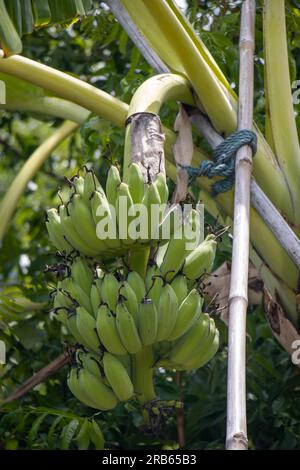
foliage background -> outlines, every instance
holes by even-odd
[[[17,285],[32,300],[48,302],[45,309],[22,320],[8,323],[2,314],[0,321],[0,338],[7,344],[7,364],[0,367],[0,397],[6,397],[35,372],[59,355],[67,344],[68,338],[50,313],[49,293],[53,279],[43,270],[56,259],[48,240],[43,217],[46,208],[57,204],[56,189],[62,184],[64,176],[70,177],[85,163],[92,165],[103,182],[111,161],[120,163],[123,150],[124,132],[93,116],[79,130],[53,153],[21,199],[0,253],[0,290]],[[164,422],[156,435],[147,436],[140,433],[141,416],[134,403],[120,404],[113,412],[95,413],[74,400],[66,385],[66,367],[18,401],[2,407],[0,414],[0,449],[65,449],[78,447],[77,435],[85,417],[95,417],[103,432],[109,448],[133,449],[143,447],[156,449],[175,442],[177,438],[175,415]],[[128,102],[137,86],[154,73],[116,22],[103,3],[94,13],[66,30],[53,27],[24,38],[24,55],[75,75]],[[300,383],[299,372],[271,335],[261,308],[249,309],[247,347],[248,409],[250,449],[300,449]],[[183,380],[183,393],[186,421],[186,449],[223,449],[225,436],[227,336],[226,327],[219,322],[222,338],[220,352],[214,360],[196,373],[185,373]],[[238,81],[238,63],[239,7],[241,2],[189,0],[186,13],[234,87]],[[19,113],[0,112],[0,197],[30,154],[60,124],[59,120]],[[264,129],[263,52],[261,18],[262,6],[258,1],[255,72],[255,119]],[[300,65],[300,16],[298,2],[290,1],[287,5],[287,25],[289,38],[291,79],[296,80]],[[162,371],[156,376],[157,390],[162,398],[170,399],[179,398],[180,392],[173,376]],[[215,267],[231,257],[230,238],[226,236],[220,245]],[[162,120],[172,127],[178,105],[172,103],[162,109]],[[195,142],[201,144],[201,138],[195,134]]]

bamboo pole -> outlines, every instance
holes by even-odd
[[[229,297],[229,332],[228,355],[227,404],[227,425],[226,450],[244,450],[248,448],[246,413],[246,379],[245,375],[246,321],[248,298],[249,233],[250,195],[250,189],[252,162],[252,152],[250,146],[246,145],[239,149],[236,156],[236,174],[234,203],[232,269]],[[247,129],[252,130],[253,116],[253,74],[255,15],[255,0],[245,0],[242,6],[241,13],[240,52],[239,102],[238,121],[238,130]]]

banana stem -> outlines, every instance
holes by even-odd
[[[129,266],[131,270],[135,271],[144,279],[146,275],[147,266],[150,253],[150,247],[137,251],[132,251],[129,253],[128,262]]]
[[[162,134],[160,121],[157,115],[165,102],[172,100],[177,100],[190,105],[194,105],[194,98],[189,84],[187,80],[179,75],[170,74],[162,74],[152,77],[144,82],[135,92],[131,101],[128,112],[127,117],[140,113],[150,113],[155,116],[147,116],[133,119],[126,129],[123,171],[123,177],[126,182],[130,163],[134,161],[141,164],[141,170],[147,183],[148,179],[147,170],[144,168],[148,166],[153,170],[154,174],[164,170],[164,159],[162,154],[164,138]],[[152,167],[154,162],[158,169]],[[137,162],[138,156],[141,162]],[[135,122],[139,119],[139,122]]]
[[[133,368],[133,378],[135,390],[138,399],[141,404],[143,404],[156,398],[153,381],[153,356],[152,347],[148,346],[143,349],[139,352],[133,356],[134,365]]]

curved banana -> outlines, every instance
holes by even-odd
[[[94,400],[89,398],[79,381],[79,376],[80,370],[75,368],[72,368],[68,375],[67,382],[69,388],[72,394],[80,401],[87,406],[98,409],[98,408],[95,404]]]
[[[90,298],[82,288],[70,278],[67,278],[62,281],[62,285],[63,291],[70,295],[72,299],[74,299],[79,305],[83,307],[92,315],[93,310],[91,305]]]
[[[117,405],[118,401],[116,396],[112,390],[87,370],[83,368],[79,370],[78,379],[78,386],[76,391],[79,390],[83,395],[92,404],[88,405],[100,410],[109,410],[113,409]]]
[[[90,170],[87,170],[84,177],[83,194],[82,192],[83,199],[87,206],[89,204],[93,194],[96,191],[102,191],[103,193],[103,189],[94,172]]]
[[[185,299],[182,303],[179,308],[177,317],[175,325],[167,339],[171,341],[175,340],[182,336],[188,331],[195,321],[201,311],[202,304],[202,300],[198,292],[194,288]]]
[[[100,380],[101,380],[102,374],[101,376],[100,361],[101,358],[95,354],[91,353],[87,353],[82,350],[77,350],[76,353],[76,362],[80,368],[83,368],[87,370],[96,377]]]
[[[116,318],[117,328],[121,338],[121,340],[124,346],[129,353],[134,354],[138,352],[142,349],[141,341],[133,318],[123,303],[118,303],[116,310]]]
[[[112,165],[109,170],[108,172],[106,184],[106,193],[107,199],[109,203],[110,204],[115,207],[117,198],[118,188],[121,183],[121,180],[118,168],[116,166]]]
[[[124,303],[129,312],[135,321],[137,320],[138,311],[139,307],[139,304],[135,293],[128,281],[124,281],[122,284],[120,290],[119,288],[119,292],[124,298]]]
[[[47,217],[46,226],[51,240],[58,250],[68,253],[73,250],[72,248],[65,239],[60,217],[56,209],[53,208],[47,211]]]
[[[113,391],[117,397],[121,401],[127,401],[132,397],[134,393],[134,389],[133,384],[123,364],[113,355],[109,353],[105,352],[103,358],[103,362],[104,372],[107,379]]]
[[[140,204],[142,203],[145,191],[145,185],[143,175],[139,166],[135,163],[131,163],[129,167],[128,174],[128,180],[127,182],[132,199],[133,203],[136,204]]]
[[[94,284],[92,284],[90,292],[90,301],[92,308],[92,312],[94,317],[97,318],[98,312],[98,310],[100,306],[101,300],[100,291],[95,282]]]
[[[131,271],[128,275],[127,277],[127,281],[135,293],[138,303],[140,303],[144,297],[146,293],[146,289],[144,281],[140,275],[135,271]]]
[[[178,302],[177,297],[172,287],[167,283],[163,288],[159,301],[158,308],[158,325],[156,341],[162,341],[167,339],[175,325],[178,313]]]
[[[147,212],[147,228],[147,237],[144,241],[155,240],[153,239],[159,240],[159,233],[158,228],[164,215],[158,212],[161,205],[161,201],[158,189],[153,183],[147,185],[144,197],[142,202],[146,206]]]
[[[205,273],[211,271],[214,262],[216,250],[217,242],[211,238],[207,239],[202,243],[194,250],[187,256],[186,261],[183,268],[183,272],[189,280],[195,280]]]
[[[90,290],[92,285],[93,279],[93,277],[92,270],[84,259],[80,257],[78,257],[72,262],[71,269],[71,275],[77,285],[79,285],[82,289],[88,295],[90,295]]]
[[[209,334],[210,326],[210,319],[209,315],[205,314],[201,314],[200,316],[193,325],[188,332],[179,339],[172,344],[172,348],[170,353],[167,359],[174,364],[180,366],[184,366],[184,364],[194,356],[194,352],[199,344],[203,343]]]
[[[165,173],[161,172],[156,175],[156,178],[153,184],[157,187],[160,196],[160,200],[162,204],[167,204],[169,195],[169,190],[167,184],[166,177]]]
[[[128,352],[123,345],[117,327],[115,318],[111,312],[106,304],[102,304],[99,309],[96,321],[96,326],[99,337],[101,342],[107,351],[113,354],[118,355],[124,355]]]
[[[219,331],[217,330],[210,335],[203,346],[202,350],[195,351],[194,358],[188,362],[184,364],[184,370],[198,369],[202,367],[210,361],[215,355],[219,348]]]
[[[79,331],[77,326],[77,322],[76,313],[71,313],[73,314],[69,314],[66,320],[66,326],[70,333],[75,339],[78,343],[86,347],[89,347],[89,345]]]
[[[113,312],[115,312],[119,294],[120,285],[113,273],[109,273],[104,275],[104,277],[101,284],[101,295],[102,301],[108,305],[110,310]]]
[[[138,317],[138,328],[140,339],[141,337],[142,344],[146,346],[155,343],[157,334],[158,326],[158,316],[156,307],[153,301],[148,298],[142,300],[139,306]]]
[[[74,194],[68,206],[68,208],[73,225],[79,236],[83,238],[86,244],[99,253],[107,250],[107,246],[105,245],[104,241],[99,239],[96,233],[96,226],[94,222],[90,208],[86,205],[82,198],[79,194]]]
[[[85,342],[92,351],[99,352],[100,342],[96,330],[96,322],[93,316],[89,314],[87,310],[82,307],[77,307],[76,312],[76,325],[78,330],[80,334],[83,338]]]
[[[83,195],[84,187],[84,179],[82,176],[78,175],[75,175],[71,180],[73,186],[75,190],[75,193],[81,196]]]
[[[113,207],[113,212],[112,212],[108,201],[104,193],[99,191],[94,191],[90,201],[92,214],[96,227],[96,231],[97,237],[105,243],[108,249],[115,250],[115,249],[119,250],[122,246],[120,240],[118,239],[116,215]]]
[[[175,277],[171,283],[171,285],[175,292],[178,300],[178,305],[180,306],[181,304],[187,296],[188,294],[188,289],[187,280],[185,276],[183,275],[179,275]]]
[[[119,238],[124,245],[132,245],[136,240],[131,238],[129,233],[128,228],[131,222],[134,218],[134,216],[129,214],[130,209],[133,208],[134,204],[129,190],[129,186],[123,182],[118,186],[117,192],[116,209],[117,220],[118,224],[118,230]]]
[[[177,230],[169,241],[167,249],[160,267],[161,272],[166,281],[172,281],[176,275],[182,267],[186,258],[188,250],[186,237],[184,235],[183,230],[183,226],[178,230]]]
[[[84,239],[81,238],[77,231],[76,231],[71,218],[68,213],[67,207],[64,205],[59,206],[59,213],[63,231],[64,232],[64,236],[67,242],[76,250],[85,255],[94,257],[99,253],[92,247],[88,246]]]

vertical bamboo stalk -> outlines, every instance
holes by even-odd
[[[252,163],[252,152],[249,146],[245,144],[236,154],[236,175],[234,205],[234,220],[232,266],[231,280],[229,298],[229,341],[227,399],[227,425],[226,448],[230,450],[247,450],[248,446],[246,414],[246,379],[245,375],[246,335],[246,319],[248,299],[247,297],[248,279],[249,246],[250,187]],[[253,114],[253,64],[255,20],[255,0],[245,0],[242,6],[241,15],[240,48],[239,104],[238,129],[247,129],[252,130]]]

